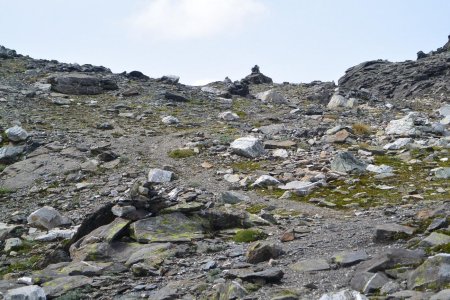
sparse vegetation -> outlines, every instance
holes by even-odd
[[[197,154],[196,153],[193,149],[176,149],[171,151],[168,154],[169,157],[176,159],[181,159],[191,157]]]
[[[244,229],[242,230],[238,230],[233,238],[234,241],[238,243],[246,243],[264,239],[268,236],[268,235],[261,231],[252,229]]]
[[[368,125],[361,123],[356,123],[352,125],[352,129],[354,134],[359,136],[363,136],[368,135],[372,132],[372,128]]]

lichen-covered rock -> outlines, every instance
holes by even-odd
[[[68,276],[60,277],[50,281],[46,282],[42,286],[48,298],[53,298],[58,297],[72,290],[92,284],[92,279],[85,276],[80,275],[76,276]]]
[[[428,259],[411,273],[408,279],[408,288],[413,289],[423,289],[425,288],[437,291],[445,287],[447,287],[450,282],[450,254],[439,254],[429,257]]]
[[[172,213],[170,214],[162,215],[141,220],[134,222],[131,226],[132,237],[137,241],[142,243],[161,242],[188,242],[192,240],[202,238],[203,236],[203,226],[198,222],[190,219],[181,213]]]
[[[404,239],[410,237],[414,232],[414,228],[407,226],[400,225],[395,223],[388,223],[390,224],[385,224],[377,225],[375,229],[375,238],[374,236],[375,241],[382,242],[390,241],[400,239]]]

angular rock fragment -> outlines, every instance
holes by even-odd
[[[49,230],[56,227],[63,225],[70,225],[71,221],[66,217],[62,216],[57,210],[52,207],[45,206],[35,211],[29,215],[27,219],[28,223],[32,226],[43,228]]]
[[[262,143],[258,138],[250,136],[245,137],[239,138],[232,142],[230,146],[231,151],[236,154],[242,156],[249,158],[256,158],[265,154],[265,152],[264,147]]]

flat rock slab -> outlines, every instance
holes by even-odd
[[[283,278],[284,274],[284,273],[281,269],[275,268],[271,268],[266,270],[258,272],[247,273],[237,276],[243,280],[248,281],[255,281],[274,282],[278,282]]]
[[[47,282],[43,284],[43,288],[47,297],[50,298],[58,297],[72,290],[85,286],[89,285],[93,282],[89,277],[83,276],[72,276],[60,277],[53,280]]]
[[[164,242],[188,242],[195,239],[203,238],[203,229],[200,223],[190,219],[181,213],[171,213],[173,214],[162,215],[137,221],[131,225],[132,236],[136,239],[135,240],[141,243]]]
[[[375,241],[382,242],[386,241],[390,241],[400,239],[404,239],[413,235],[415,229],[411,227],[407,226],[400,225],[395,223],[391,223],[387,224],[383,224],[376,226],[375,233]]]
[[[450,243],[450,236],[448,235],[436,232],[433,232],[419,243],[420,246],[427,247],[433,247],[443,245]]]
[[[16,163],[5,168],[2,174],[2,187],[13,190],[24,188],[32,185],[35,180],[42,178],[42,174],[57,175],[65,173],[70,173],[80,169],[80,164],[77,160],[70,158],[52,154],[42,154]]]
[[[296,142],[289,140],[284,141],[280,141],[269,140],[268,142],[267,140],[264,144],[265,149],[288,149],[296,147]]]
[[[361,250],[357,251],[347,251],[338,253],[334,255],[333,254],[332,260],[335,264],[336,263],[341,266],[346,267],[354,265],[369,258],[368,254],[364,250]]]
[[[330,269],[330,265],[328,263],[325,259],[310,259],[306,260],[300,261],[290,266],[291,269],[298,272],[310,272],[328,270]]]

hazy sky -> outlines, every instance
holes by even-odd
[[[416,58],[417,50],[427,52],[444,45],[450,32],[450,0],[218,0],[0,0],[0,44],[36,58],[55,59],[64,62],[89,63],[109,67],[114,72],[139,70],[152,77],[168,74],[180,75],[182,83],[197,84],[223,79],[227,76],[234,80],[240,79],[249,73],[254,64],[260,65],[261,71],[278,82],[308,82],[314,80],[337,80],[350,67],[363,61],[381,58],[396,61]]]

